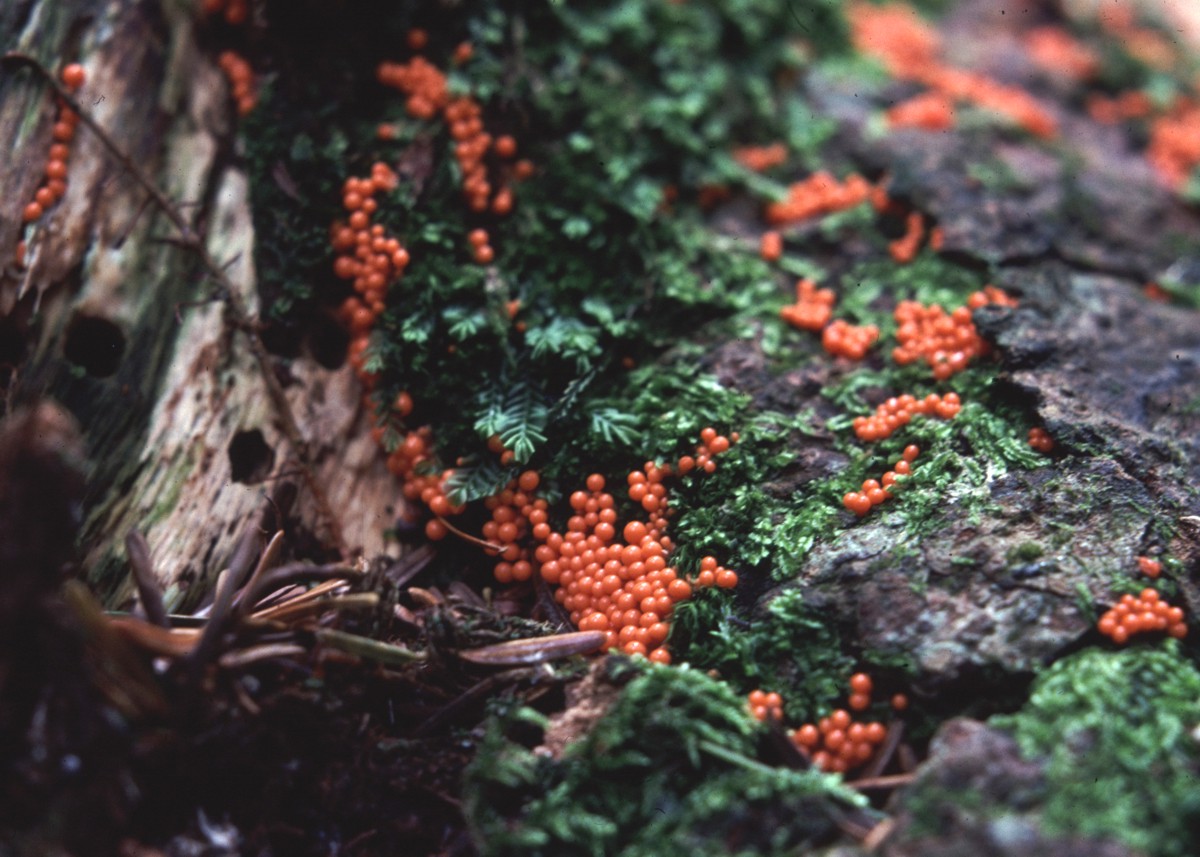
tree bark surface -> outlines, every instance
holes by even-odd
[[[130,172],[81,124],[72,147],[66,197],[34,224],[22,224],[22,211],[39,186],[57,108],[50,88],[30,70],[6,66],[0,79],[0,145],[11,155],[0,164],[0,245],[7,260],[0,283],[0,359],[7,363],[4,382],[9,404],[44,395],[61,401],[83,425],[91,471],[85,509],[83,565],[92,584],[111,606],[127,605],[133,593],[121,544],[133,527],[145,533],[171,609],[191,606],[226,561],[254,514],[285,481],[300,487],[297,501],[287,520],[294,536],[307,532],[352,552],[379,553],[389,548],[380,539],[399,495],[368,433],[357,383],[347,369],[328,370],[305,355],[275,367],[313,463],[312,482],[321,487],[337,521],[321,514],[242,330],[237,329],[218,288]],[[82,62],[88,74],[79,101],[121,151],[171,199],[240,292],[241,302],[252,316],[258,313],[247,177],[239,165],[228,87],[212,56],[204,52],[195,4],[172,0],[112,4],[91,0],[25,0],[0,9],[0,47],[32,56],[55,74],[68,61]],[[25,265],[12,264],[20,240],[26,241]]]

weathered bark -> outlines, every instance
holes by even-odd
[[[335,544],[338,531],[347,550],[377,553],[396,494],[356,404],[361,393],[349,370],[330,371],[304,356],[276,366],[314,467],[307,481],[249,345],[194,253],[176,243],[178,231],[94,134],[81,126],[70,157],[67,195],[31,227],[22,225],[20,213],[39,185],[56,109],[50,89],[31,72],[6,66],[0,79],[0,143],[10,155],[0,166],[0,250],[12,261],[18,240],[27,241],[26,267],[6,265],[0,284],[0,360],[21,368],[5,381],[11,402],[46,395],[61,401],[83,425],[91,467],[83,538],[84,562],[90,581],[112,606],[133,597],[122,546],[125,533],[133,527],[145,532],[171,609],[193,601],[226,560],[253,513],[284,480],[301,489],[290,524]],[[23,0],[0,9],[0,47],[32,55],[54,72],[69,60],[83,62],[88,75],[79,100],[121,150],[174,201],[189,227],[204,235],[210,255],[224,266],[249,314],[258,312],[247,177],[238,164],[232,110],[224,77],[200,44],[196,5],[182,0],[145,0],[115,6],[95,0]],[[323,520],[309,487],[319,485],[339,520]]]

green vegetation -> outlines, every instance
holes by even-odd
[[[1047,789],[1043,813],[1046,826],[1058,832],[1116,838],[1140,853],[1170,857],[1192,853],[1191,836],[1200,820],[1200,794],[1194,785],[1200,772],[1200,754],[1191,733],[1200,722],[1200,671],[1183,655],[1177,641],[1169,640],[1156,650],[1137,645],[1118,652],[1090,648],[1055,663],[1035,681],[1030,701],[1016,715],[993,718],[992,723],[1014,732],[1024,754],[1047,763]]]
[[[478,3],[453,11],[382,15],[379,33],[326,40],[348,50],[324,50],[312,68],[288,67],[246,126],[264,288],[282,325],[313,311],[312,297],[332,308],[346,292],[332,277],[326,243],[342,178],[362,174],[376,158],[411,166],[399,191],[381,198],[377,219],[408,248],[414,263],[388,297],[389,307],[372,341],[368,367],[381,373],[380,406],[407,389],[417,405],[410,423],[437,425],[439,448],[482,465],[486,438],[498,433],[521,463],[550,466],[589,447],[639,447],[644,424],[622,401],[638,383],[620,368],[621,361],[648,362],[687,332],[767,298],[775,286],[751,247],[732,248],[702,227],[694,195],[706,186],[748,183],[772,193],[775,185],[735,164],[728,152],[738,142],[785,141],[797,162],[810,164],[831,126],[810,120],[793,99],[780,98],[783,85],[807,62],[795,39],[822,53],[845,48],[845,26],[833,1],[789,6],[756,0],[679,4],[646,1],[617,4]],[[471,41],[474,58],[449,76],[451,91],[471,94],[484,105],[488,131],[515,135],[521,155],[536,163],[537,177],[516,189],[516,210],[510,218],[470,214],[462,201],[451,139],[443,123],[405,117],[401,98],[374,82],[374,65],[383,59],[404,59],[404,31],[416,24],[433,36],[425,55],[444,68],[455,43]],[[497,255],[491,270],[471,262],[466,233],[478,226],[488,229]],[[463,477],[459,500],[486,493],[495,480]],[[377,141],[373,130],[385,120],[397,128],[393,142]],[[524,332],[515,329],[504,309],[517,299]],[[667,192],[679,195],[678,208],[665,204]],[[331,18],[332,37],[348,27]]]
[[[629,682],[583,739],[569,746],[558,760],[541,754],[506,736],[499,720],[493,722],[466,781],[467,811],[485,855],[620,855],[624,857],[710,853],[760,856],[803,847],[833,832],[833,812],[837,805],[862,805],[863,799],[830,776],[769,766],[758,761],[759,728],[727,685],[693,669],[647,666],[621,669],[608,681]],[[528,733],[529,722],[542,726],[539,716],[525,708],[506,720],[512,734]]]
[[[431,425],[455,503],[487,498],[524,468],[536,468],[555,525],[564,517],[559,501],[593,471],[613,478],[648,459],[668,461],[690,451],[704,425],[740,437],[711,475],[695,473],[671,482],[673,565],[689,575],[709,553],[742,576],[737,591],[703,590],[675,609],[669,647],[682,668],[638,668],[600,723],[558,760],[535,754],[515,736],[545,724],[528,708],[494,719],[469,777],[467,814],[490,854],[768,853],[801,846],[829,830],[828,802],[842,793],[824,776],[770,768],[757,761],[758,734],[739,695],[755,687],[783,693],[790,722],[817,718],[842,701],[851,672],[878,667],[889,684],[906,672],[898,657],[861,651],[813,604],[791,589],[749,617],[768,586],[794,581],[815,545],[839,539],[858,520],[842,506],[842,495],[890,468],[910,442],[922,453],[894,500],[869,513],[902,523],[894,553],[878,559],[879,569],[942,524],[949,509],[983,519],[997,477],[1048,464],[1025,442],[1030,414],[1005,396],[994,365],[983,359],[948,382],[933,382],[926,367],[893,365],[894,305],[904,298],[956,308],[989,280],[927,250],[902,267],[885,257],[889,223],[866,204],[824,218],[807,236],[791,236],[779,266],[764,264],[753,239],[715,234],[700,200],[716,187],[761,200],[782,194],[781,180],[819,167],[841,175],[852,166],[828,146],[834,126],[793,93],[802,75],[878,75],[878,68],[848,55],[841,3],[748,1],[586,3],[491,1],[386,11],[370,34],[326,11],[278,11],[296,48],[245,127],[262,281],[276,324],[285,329],[328,316],[349,291],[332,273],[328,226],[341,217],[340,183],[384,159],[402,174],[400,189],[380,196],[374,220],[400,239],[412,259],[373,332],[366,366],[379,377],[374,399],[381,416],[404,390],[416,405],[404,424],[394,421],[384,443],[417,426]],[[1137,847],[1173,856],[1163,842],[1194,809],[1183,799],[1185,685],[1195,673],[1171,647],[1164,654],[1085,652],[1050,668],[1026,709],[1010,721],[1027,752],[1047,755],[1064,788],[1047,804],[1047,822],[1084,833],[1142,832],[1130,797],[1164,774],[1152,840],[1125,838]],[[820,352],[819,337],[785,326],[776,315],[788,293],[780,273],[817,277],[838,292],[837,316],[881,328],[880,344],[862,365],[835,364],[821,377],[823,401],[797,414],[761,409],[702,370],[713,344],[754,337],[768,373],[786,371]],[[468,212],[446,123],[407,117],[401,96],[374,81],[377,62],[408,60],[404,34],[415,25],[430,33],[424,56],[447,73],[450,91],[478,99],[490,134],[511,134],[536,174],[516,187],[511,216]],[[886,396],[951,391],[965,403],[955,420],[916,417],[905,431],[872,445],[857,441],[850,422]],[[761,175],[737,165],[734,146],[785,142],[789,161]],[[1070,780],[1072,766],[1093,764],[1071,741],[1086,727],[1111,759],[1097,776]],[[852,234],[861,257],[806,258],[802,250],[838,244]],[[997,163],[974,167],[974,177],[997,189],[1012,189],[1015,178]],[[473,261],[467,235],[486,228],[496,257],[487,267]],[[1162,671],[1154,657],[1177,663],[1182,677],[1148,686],[1125,673]],[[791,475],[806,443],[823,456],[806,480]],[[1086,798],[1113,808],[1095,827],[1080,826]],[[1010,552],[1009,563],[1035,561],[1044,549],[1031,541]],[[1175,729],[1153,750],[1142,740],[1144,724]],[[298,36],[317,16],[326,27],[319,48]],[[1134,748],[1160,767],[1137,781]],[[514,455],[505,466],[486,448],[492,436]],[[463,41],[474,55],[460,66],[449,59]],[[615,491],[622,522],[638,510]],[[1189,284],[1166,284],[1178,300],[1195,291]],[[395,129],[386,142],[375,135],[380,122]],[[958,557],[964,577],[974,572],[971,557]],[[1112,686],[1091,695],[1100,675]],[[816,405],[839,412],[824,422]]]

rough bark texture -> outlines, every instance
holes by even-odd
[[[303,355],[278,371],[315,466],[313,480],[324,488],[338,521],[322,520],[242,332],[233,328],[214,285],[146,194],[91,133],[81,127],[72,153],[67,197],[32,227],[21,225],[21,210],[37,188],[55,114],[53,97],[31,72],[7,69],[0,81],[0,142],[10,155],[0,166],[0,244],[9,260],[20,237],[27,241],[26,267],[6,266],[0,285],[0,331],[6,363],[24,360],[20,375],[6,380],[13,400],[44,394],[63,402],[83,426],[91,472],[84,537],[90,581],[112,606],[127,603],[132,594],[120,541],[131,527],[145,532],[171,608],[185,606],[209,588],[200,577],[222,567],[252,512],[286,480],[302,486],[288,525],[335,543],[337,530],[349,550],[378,554],[397,497],[355,406],[360,392],[350,372],[326,369]],[[247,202],[247,182],[233,145],[232,114],[224,78],[202,46],[193,4],[171,0],[125,3],[119,14],[102,1],[8,3],[0,14],[0,46],[33,55],[54,72],[72,58],[83,57],[88,75],[80,100],[116,143],[177,205],[190,226],[205,235],[210,253],[222,263],[251,313],[258,311],[252,256],[254,237]]]

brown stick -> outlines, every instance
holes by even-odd
[[[915,780],[916,775],[909,773],[884,776],[862,778],[854,781],[848,781],[846,785],[861,791],[889,789],[896,788],[910,784]]]
[[[148,620],[153,624],[164,628],[169,627],[169,618],[163,603],[161,590],[151,562],[149,547],[144,536],[136,530],[131,530],[127,535],[125,540],[128,558],[143,610]]]

